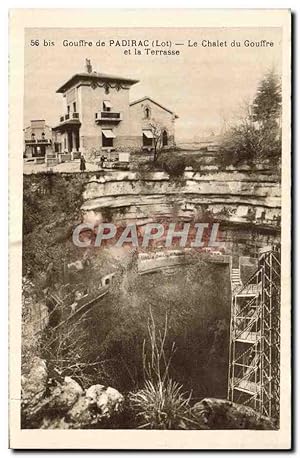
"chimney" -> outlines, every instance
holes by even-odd
[[[86,64],[85,65],[86,70],[88,73],[92,73],[92,67],[90,59],[85,59]]]

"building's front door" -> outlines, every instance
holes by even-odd
[[[33,157],[40,157],[45,156],[45,145],[38,145],[40,146],[35,146],[34,148]]]
[[[73,148],[72,133],[70,130],[67,134],[68,136],[68,151],[71,152]]]

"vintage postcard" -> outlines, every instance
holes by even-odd
[[[291,19],[289,10],[27,10],[10,11],[10,336],[10,448],[125,449],[290,449],[291,443],[290,174]]]

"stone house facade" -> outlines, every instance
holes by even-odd
[[[52,128],[46,124],[45,120],[32,120],[29,126],[24,129],[24,151],[23,155],[25,160],[28,162],[35,162],[33,163],[45,162],[46,158],[50,158],[53,153],[52,148],[53,148],[52,137]]]

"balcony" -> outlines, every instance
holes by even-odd
[[[61,125],[62,123],[66,124],[67,123],[76,124],[80,122],[79,119],[79,114],[78,112],[74,112],[72,113],[68,113],[64,115],[60,116],[60,121]]]
[[[102,111],[100,112],[95,113],[95,120],[97,123],[102,122],[118,122],[122,121],[123,117],[123,113],[119,112]]]
[[[31,145],[42,144],[50,144],[52,143],[51,139],[41,138],[43,139],[39,139],[31,138],[33,139],[25,140],[25,144]]]

